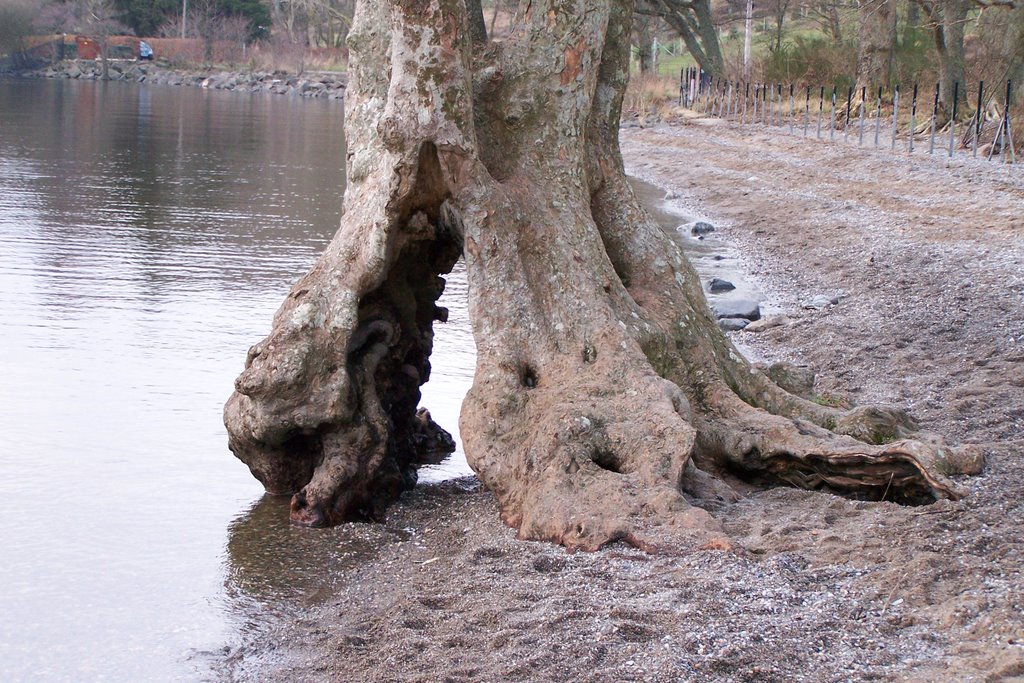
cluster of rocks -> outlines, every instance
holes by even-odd
[[[169,69],[150,64],[112,60],[108,64],[108,79],[115,81],[130,81],[153,84],[197,87],[220,90],[234,90],[248,92],[339,99],[343,99],[347,81],[346,74],[330,72],[311,72],[300,75],[289,74],[282,72],[255,72]],[[103,72],[100,61],[84,60],[67,60],[43,68],[21,73],[25,77],[64,78],[86,80],[99,80]]]

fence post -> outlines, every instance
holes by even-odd
[[[983,102],[983,91],[984,81],[979,82],[978,100],[975,118],[974,134],[972,144],[972,156],[976,158],[978,142],[983,126],[983,114],[982,110]]]
[[[1005,112],[1005,133],[1009,142],[1011,163],[1016,164],[1015,148],[1014,147],[1012,135],[1012,128],[1010,116],[1010,108],[1012,101],[1011,92],[1012,94],[1012,80],[1008,80],[1007,89],[1007,94]]]
[[[898,108],[900,96],[900,91],[899,86],[897,83],[895,91],[893,107],[891,151],[895,151],[898,128]]]
[[[791,82],[789,92],[789,132],[792,136],[793,132],[795,113],[794,86]]]
[[[745,126],[749,94],[749,82],[745,82],[744,95],[743,99],[743,103],[741,115],[741,124]]]
[[[862,91],[860,100],[859,115],[859,146],[863,146],[866,100],[866,86],[862,86]]]
[[[955,131],[958,108],[958,98],[959,82],[954,82],[952,115],[950,121],[950,135],[948,155],[951,159],[954,153]]]
[[[937,83],[936,86],[932,113],[930,123],[930,131],[929,154],[933,154],[934,150],[937,116],[937,110],[939,101],[940,87],[940,83]]]
[[[878,92],[876,103],[876,122],[874,138],[874,146],[878,147],[879,143],[881,114],[881,106],[883,89],[880,85]]]
[[[908,153],[913,153],[914,145],[914,138],[916,126],[916,114],[918,90],[918,83],[915,81],[913,89],[911,113],[909,138],[909,146]]]
[[[1007,80],[1006,96],[1004,105],[1003,126],[1003,130],[1001,136],[1001,141],[1000,152],[1005,163],[1005,150],[1010,128],[1010,119],[1009,114],[1011,102],[1012,90],[1012,80]],[[1011,154],[1016,155],[1011,144]]]
[[[816,135],[819,140],[821,137],[821,123],[823,112],[824,99],[824,95],[825,87],[820,85],[819,104],[819,110],[817,120],[817,128]]]
[[[851,116],[852,98],[853,86],[848,86],[848,95],[846,107],[844,130],[844,143],[848,143],[850,122],[851,122]]]
[[[806,139],[809,123],[809,110],[810,96],[811,86],[806,86],[805,103],[805,112],[803,130],[803,135]]]
[[[768,110],[769,102],[768,97],[769,89],[769,85],[766,83],[763,88],[762,117],[762,121],[763,125],[768,126]]]
[[[834,141],[836,105],[836,86],[834,86],[831,96],[831,102],[829,122],[829,140]]]

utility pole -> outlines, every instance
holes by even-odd
[[[182,40],[186,38],[186,30],[187,16],[188,0],[182,0],[182,15],[181,36]]]
[[[744,74],[749,76],[749,67],[751,44],[752,22],[752,18],[753,0],[747,0],[746,7],[745,29],[744,52]]]

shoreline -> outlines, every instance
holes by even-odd
[[[229,70],[214,68],[177,69],[148,62],[109,60],[109,82],[123,81],[143,84],[194,87],[206,89],[342,100],[347,86],[347,73],[314,71],[298,74],[276,71]],[[39,68],[6,72],[6,76],[22,79],[55,79],[100,80],[101,64],[95,60],[67,60]]]

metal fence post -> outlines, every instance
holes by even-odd
[[[847,100],[844,130],[844,143],[848,143],[850,122],[851,122],[851,109],[853,86],[848,86],[848,96]]]
[[[829,123],[829,140],[834,142],[836,103],[836,88],[834,85],[831,97],[831,101]]]
[[[763,125],[768,126],[768,109],[769,103],[768,96],[769,90],[769,86],[766,82],[762,90],[763,97],[762,108],[762,121]]]
[[[895,89],[893,108],[892,127],[891,147],[891,151],[895,151],[898,128],[898,108],[900,96],[900,91],[898,83]]]
[[[804,119],[803,132],[803,136],[806,138],[809,124],[809,110],[810,96],[811,86],[806,86]]]
[[[933,109],[930,122],[930,131],[929,154],[933,154],[934,150],[937,118],[937,111],[941,86],[940,83],[936,83],[934,98]]]
[[[878,148],[880,133],[881,111],[882,93],[883,89],[880,85],[878,92],[876,103],[876,123],[874,137],[874,146]]]
[[[909,144],[908,153],[912,154],[914,147],[914,138],[916,126],[916,114],[918,90],[918,83],[915,81],[913,89],[909,137]]]
[[[950,134],[948,155],[951,159],[954,153],[955,131],[958,108],[958,98],[959,82],[954,82],[952,115],[950,121]]]
[[[791,82],[789,92],[789,134],[793,134],[795,111],[794,89],[794,85]]]
[[[824,95],[825,87],[821,85],[820,89],[819,100],[819,110],[817,120],[817,130],[816,135],[819,140],[821,137],[821,122],[823,113],[824,99]]]
[[[1014,147],[1012,135],[1012,128],[1010,116],[1010,108],[1012,101],[1012,80],[1008,80],[1005,113],[1005,134],[1008,139],[1010,151],[1010,155],[1011,163],[1016,164],[1015,148]]]
[[[858,142],[859,146],[863,146],[866,100],[866,86],[862,86],[862,90],[859,111],[859,140]]]
[[[978,100],[975,119],[974,133],[972,143],[972,157],[976,158],[977,154],[978,141],[983,127],[983,114],[982,110],[983,102],[983,91],[984,81],[979,82]]]

